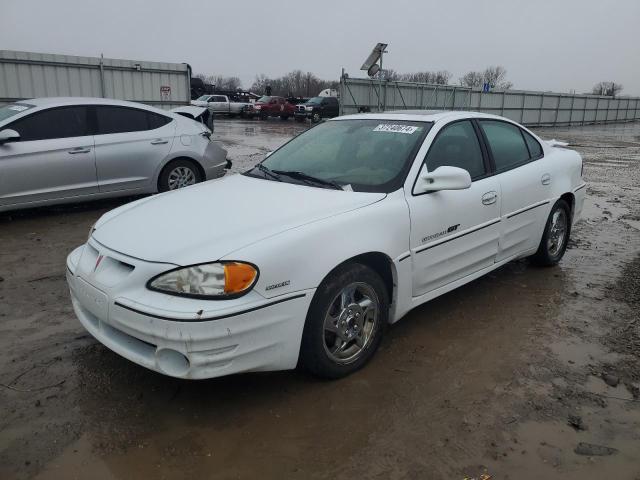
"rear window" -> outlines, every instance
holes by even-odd
[[[96,134],[110,134],[152,130],[168,124],[172,119],[163,115],[147,111],[134,108],[113,106],[96,106],[97,128]]]

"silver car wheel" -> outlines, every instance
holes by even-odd
[[[375,291],[371,286],[365,283],[357,282],[348,285],[337,295],[331,303],[324,319],[324,349],[330,359],[339,364],[348,364],[357,360],[368,346],[371,341],[378,326],[379,319],[380,303]]]
[[[179,166],[170,171],[168,178],[168,184],[169,190],[174,190],[188,186],[196,184],[196,176],[192,169],[183,166]]]
[[[551,223],[547,243],[547,249],[550,256],[555,257],[561,250],[563,248],[567,231],[567,216],[565,210],[560,208],[552,213]]]

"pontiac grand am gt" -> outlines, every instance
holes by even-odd
[[[530,131],[504,118],[476,113],[448,112],[404,112],[347,116],[328,121],[294,138],[252,169],[242,174],[133,202],[105,214],[92,229],[87,243],[69,254],[67,276],[75,312],[88,331],[113,351],[150,369],[181,378],[210,378],[239,372],[290,369],[300,364],[316,375],[335,378],[358,370],[374,355],[388,323],[394,323],[414,307],[470,281],[514,259],[530,256],[536,264],[554,265],[563,257],[573,223],[581,213],[585,193],[580,155],[541,140]],[[229,208],[203,210],[202,205],[223,205]]]

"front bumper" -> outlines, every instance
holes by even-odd
[[[115,352],[136,363],[155,371],[179,378],[194,379],[212,378],[242,372],[292,369],[297,364],[303,327],[313,291],[309,290],[267,299],[254,292],[238,299],[222,301],[203,301],[170,296],[146,290],[144,284],[154,270],[165,271],[168,265],[145,262],[113,252],[91,240],[88,244],[73,251],[67,259],[67,278],[74,310],[81,323],[96,339]],[[94,272],[88,266],[95,264],[96,253],[103,258]]]

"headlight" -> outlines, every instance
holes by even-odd
[[[237,297],[246,293],[253,287],[258,277],[258,269],[249,263],[237,262],[217,262],[178,268],[159,275],[153,278],[147,283],[147,287],[152,290],[174,295],[196,298],[221,299]]]
[[[257,110],[260,110],[262,107],[259,105],[257,105],[253,107]]]

